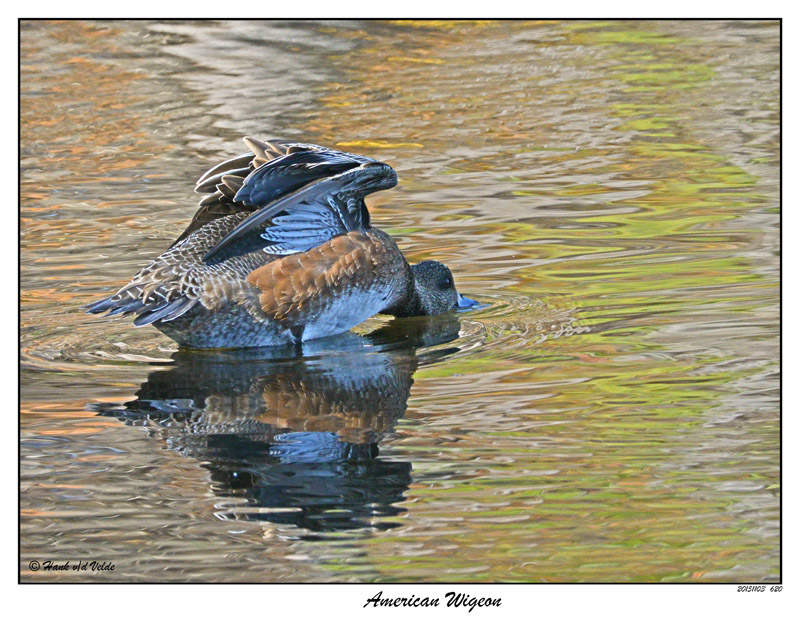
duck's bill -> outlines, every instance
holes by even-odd
[[[458,298],[457,309],[461,310],[473,308],[480,304],[479,302],[468,298],[458,293]]]

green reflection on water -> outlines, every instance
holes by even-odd
[[[722,342],[762,307],[775,307],[778,301],[775,274],[759,272],[746,252],[753,237],[770,232],[741,217],[774,203],[756,176],[742,169],[694,130],[695,110],[714,87],[715,69],[696,61],[696,42],[614,23],[566,25],[572,43],[594,48],[605,46],[625,99],[609,103],[607,114],[624,121],[617,130],[627,135],[622,157],[603,170],[631,179],[648,179],[646,195],[617,201],[614,214],[586,214],[569,219],[578,229],[543,230],[540,222],[492,222],[482,232],[500,233],[518,261],[535,261],[537,266],[515,270],[514,293],[537,298],[568,297],[575,320],[589,332],[527,345],[501,345],[527,336],[525,317],[511,316],[503,323],[485,319],[487,347],[478,355],[457,357],[444,365],[420,369],[415,379],[435,385],[454,376],[483,375],[502,370],[493,394],[513,407],[529,394],[520,385],[542,383],[545,397],[533,400],[517,419],[522,426],[538,420],[535,430],[483,431],[487,452],[496,438],[511,459],[506,466],[491,465],[491,473],[459,481],[435,480],[442,472],[435,459],[415,467],[435,479],[412,488],[414,521],[429,519],[418,531],[405,534],[405,542],[438,548],[435,555],[410,557],[397,552],[397,539],[385,535],[368,541],[382,557],[375,569],[376,579],[404,581],[410,571],[433,581],[682,581],[733,577],[748,560],[759,560],[765,540],[746,532],[754,522],[741,520],[735,494],[709,496],[707,490],[731,479],[779,488],[777,467],[742,474],[740,456],[770,457],[778,452],[777,414],[746,437],[759,445],[731,460],[693,462],[692,454],[717,449],[708,426],[714,409],[724,407],[745,379],[777,369],[776,357],[738,364],[743,348]],[[613,189],[590,182],[552,189],[516,189],[513,196],[598,197]],[[543,148],[562,163],[597,153],[568,148]],[[480,458],[486,451],[439,445],[453,460]],[[698,343],[692,350],[676,350],[674,335],[683,327]],[[712,320],[730,323],[732,332],[704,336],[701,325]],[[335,572],[358,572],[363,566],[352,559],[327,565]],[[574,444],[574,456],[554,455],[553,444]],[[398,451],[420,457],[430,448],[405,446]],[[440,398],[423,397],[417,402],[424,420],[426,406]],[[762,574],[777,575],[777,561],[769,559]],[[451,546],[443,550],[436,540],[439,527]],[[470,415],[464,415],[464,429],[470,432]],[[534,145],[515,152],[537,151]]]

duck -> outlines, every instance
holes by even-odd
[[[458,293],[449,267],[432,259],[410,265],[393,238],[373,225],[364,197],[396,186],[399,180],[393,167],[374,159],[313,144],[276,139],[265,141],[245,136],[248,153],[221,162],[201,175],[194,190],[204,195],[190,224],[168,249],[144,267],[117,292],[84,308],[88,314],[134,315],[134,327],[153,326],[185,348],[237,348],[297,344],[345,332],[378,313],[401,318],[438,315],[475,306],[477,302]]]

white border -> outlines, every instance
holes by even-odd
[[[18,482],[16,418],[12,409],[5,434],[6,472],[10,477],[7,491],[14,499],[2,512],[7,531],[3,536],[3,589],[7,610],[37,616],[45,612],[61,617],[98,612],[175,613],[221,616],[223,612],[262,612],[280,616],[317,613],[323,616],[364,615],[418,616],[440,614],[456,616],[527,616],[584,614],[590,616],[647,616],[704,615],[749,616],[767,612],[788,615],[787,607],[797,607],[796,571],[792,548],[796,546],[793,521],[797,512],[793,478],[796,467],[793,449],[798,401],[792,351],[798,349],[798,327],[792,317],[795,266],[797,262],[796,241],[784,243],[784,346],[789,377],[783,393],[784,480],[783,523],[783,593],[736,593],[736,585],[462,585],[274,585],[194,586],[85,586],[59,585],[43,589],[34,585],[18,586],[16,489]],[[83,2],[58,3],[50,1],[13,7],[14,16],[3,14],[4,84],[15,93],[5,95],[3,112],[6,123],[4,170],[17,170],[17,62],[17,17],[181,17],[190,9],[193,17],[251,17],[260,10],[275,18],[308,16],[341,17],[520,17],[522,13],[546,17],[783,17],[784,144],[783,229],[797,230],[796,159],[793,155],[796,133],[797,41],[800,31],[785,2],[672,2],[666,5],[638,2],[577,2],[541,5],[502,1],[458,4],[412,1],[400,3],[350,2],[276,3],[228,5],[206,2],[155,2],[147,0],[135,3]],[[470,615],[463,609],[362,609],[363,603],[379,589],[387,596],[441,596],[453,589],[475,596],[501,596],[502,608],[475,609]],[[1,303],[4,348],[2,380],[11,387],[16,387],[18,334],[12,336],[12,325],[17,324],[17,310],[12,302]],[[5,273],[17,271],[17,218],[3,226],[2,255]],[[16,199],[5,208],[15,208]]]

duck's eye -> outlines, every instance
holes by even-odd
[[[450,289],[453,285],[453,281],[451,277],[447,276],[441,280],[439,285],[440,289],[445,290]]]

